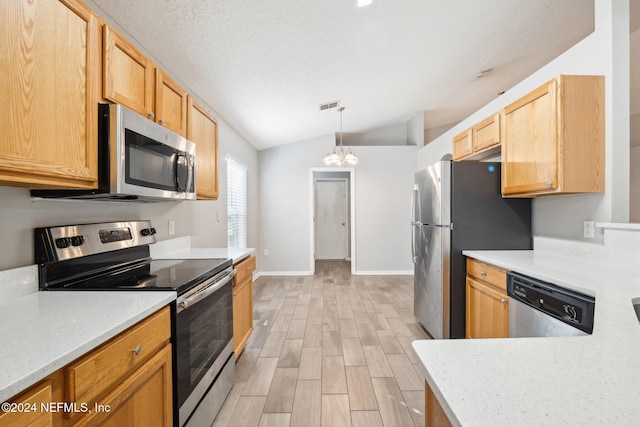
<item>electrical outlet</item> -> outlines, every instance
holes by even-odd
[[[174,220],[170,220],[168,223],[168,234],[170,235],[174,235],[175,233],[175,222]]]
[[[591,220],[585,220],[583,224],[583,234],[584,238],[591,238],[591,239],[595,238],[595,222]]]
[[[264,251],[263,250],[264,256],[268,256],[269,254],[269,253],[268,249],[266,249]]]

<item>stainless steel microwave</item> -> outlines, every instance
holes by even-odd
[[[31,190],[31,196],[36,197],[78,199],[97,199],[121,201],[141,201],[196,200],[195,177],[196,147],[194,143],[172,131],[119,104],[100,104],[98,114],[99,119],[98,134],[98,188],[86,190]]]

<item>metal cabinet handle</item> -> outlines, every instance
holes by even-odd
[[[550,188],[552,187],[552,183],[551,181],[547,181],[546,184],[547,187]]]
[[[165,120],[164,119],[160,119],[159,122],[159,124],[163,125],[165,122]]]
[[[149,112],[148,117],[148,118],[153,119],[155,118],[155,116],[154,112]]]
[[[136,356],[140,355],[142,349],[141,345],[138,345],[136,348],[131,350]]]
[[[501,304],[505,304],[506,300],[505,298],[501,298],[500,302]]]
[[[484,277],[486,276],[486,272],[482,271],[481,270],[480,274],[483,278]]]
[[[234,292],[233,295],[235,297],[237,297],[237,293]]]

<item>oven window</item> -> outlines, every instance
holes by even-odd
[[[125,159],[125,182],[134,185],[170,191],[176,191],[176,186],[175,179],[176,175],[175,170],[177,150],[154,140],[139,134],[129,129],[125,129],[126,152]]]
[[[232,289],[232,282],[230,282],[210,296],[191,306],[176,315],[176,324],[177,340],[176,345],[177,361],[176,359],[177,373],[178,406],[181,406],[212,365],[225,347],[233,338]]]

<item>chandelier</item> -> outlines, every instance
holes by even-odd
[[[345,150],[343,144],[342,119],[342,113],[345,107],[339,107],[338,110],[340,114],[340,123],[339,144],[334,147],[323,159],[324,164],[331,166],[357,165],[359,161],[355,154],[352,152],[351,147]]]

